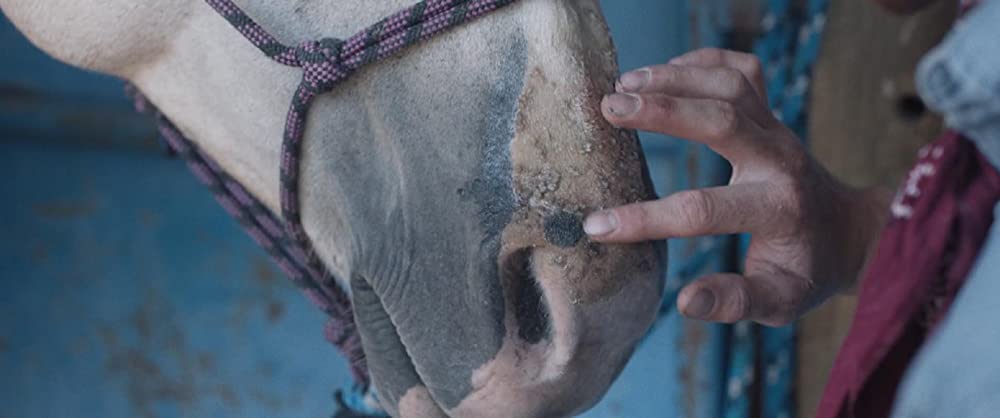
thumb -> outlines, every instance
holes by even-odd
[[[678,296],[677,306],[681,313],[689,318],[724,323],[733,323],[745,320],[752,320],[768,326],[784,326],[795,320],[801,301],[795,296],[799,293],[791,282],[775,277],[749,277],[736,274],[720,273],[704,277],[685,287]]]

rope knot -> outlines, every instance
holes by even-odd
[[[303,81],[316,93],[322,93],[329,92],[339,82],[349,76],[349,71],[342,66],[341,57],[343,46],[343,41],[333,38],[325,38],[318,41],[306,41],[302,43],[295,49],[296,59],[303,70]]]

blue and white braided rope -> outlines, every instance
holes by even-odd
[[[819,56],[829,0],[808,0],[804,11],[796,16],[791,0],[771,0],[761,25],[764,33],[756,43],[754,52],[761,59],[768,83],[768,99],[776,116],[805,141],[808,133],[808,115],[807,108],[813,68]],[[796,346],[796,332],[793,326],[780,328],[754,327],[747,324],[734,325],[731,341],[726,400],[723,416],[735,418],[753,415],[750,390],[758,378],[763,378],[759,416],[766,418],[789,418],[794,416],[794,392],[793,388]],[[743,237],[741,247],[745,253],[749,237]],[[762,377],[756,374],[758,357],[761,364]],[[754,344],[758,337],[761,344]]]

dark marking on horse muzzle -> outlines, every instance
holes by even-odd
[[[585,235],[583,228],[582,220],[580,216],[565,211],[561,211],[553,215],[546,217],[544,221],[544,234],[546,241],[559,247],[565,248],[574,247]]]

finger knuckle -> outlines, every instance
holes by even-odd
[[[666,65],[657,68],[652,74],[655,83],[667,87],[675,85],[678,83],[678,79],[680,74],[686,67],[675,65]]]
[[[673,113],[677,105],[674,99],[670,97],[662,95],[649,96],[646,101],[650,106],[649,110],[655,112],[657,117],[663,118],[665,116]]]
[[[650,217],[648,212],[644,206],[640,205],[630,205],[617,210],[617,214],[619,221],[618,234],[631,235],[636,231],[643,231],[650,221]]]
[[[740,117],[739,113],[734,104],[723,101],[718,101],[714,103],[716,115],[713,125],[709,129],[710,140],[717,142],[725,141],[730,139],[738,134],[741,126]]]
[[[680,192],[676,197],[679,210],[679,215],[683,222],[691,228],[695,230],[703,230],[711,228],[715,223],[715,209],[712,200],[706,192],[699,190]]]
[[[748,93],[747,84],[743,73],[735,69],[729,68],[720,68],[718,75],[718,80],[725,99],[734,100],[744,96]]]
[[[734,322],[743,320],[748,318],[752,308],[752,298],[749,291],[745,285],[737,285],[731,299],[727,304],[727,308],[724,313],[726,323],[727,322]]]

